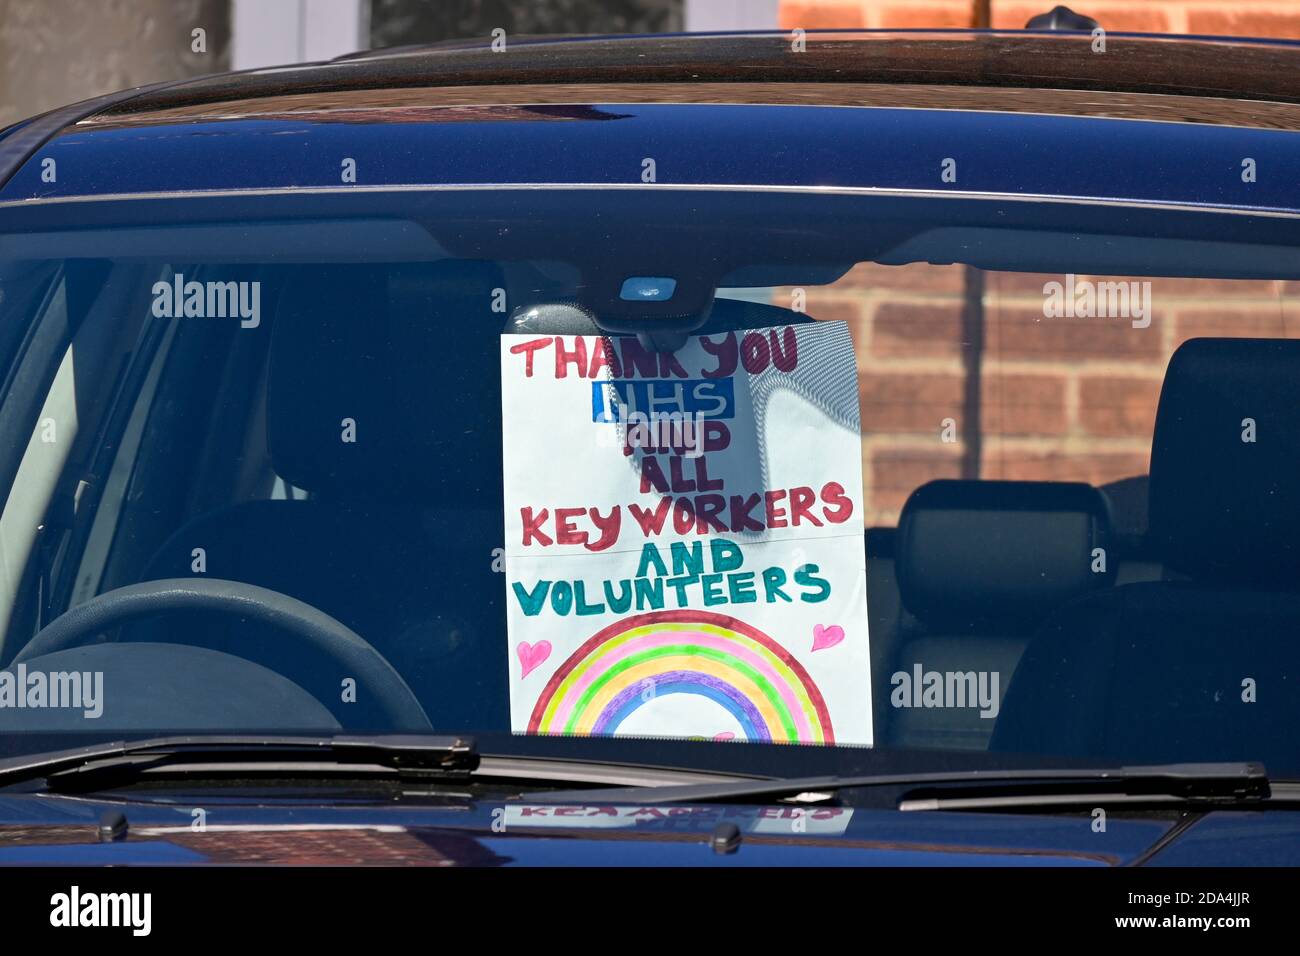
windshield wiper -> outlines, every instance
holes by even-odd
[[[1058,790],[1096,794],[1110,792],[1176,799],[1213,799],[1234,800],[1265,799],[1271,794],[1265,767],[1256,763],[1188,763],[1147,766],[1071,769],[970,770],[927,773],[788,778],[680,786],[614,788],[526,793],[522,799],[540,802],[621,803],[644,805],[672,803],[701,803],[769,799],[814,803],[833,799],[839,791],[857,788],[899,787],[911,790],[920,787],[946,787],[950,793],[960,788],[997,786],[1000,797]],[[938,809],[938,805],[903,805],[899,809]]]
[[[42,779],[50,789],[83,791],[124,786],[147,775],[197,778],[235,773],[262,776],[282,774],[364,777],[379,774],[407,781],[460,782],[471,780],[530,781],[530,785],[587,783],[602,786],[656,786],[729,783],[755,779],[740,774],[609,762],[512,755],[481,754],[473,738],[458,736],[373,734],[325,736],[209,735],[171,736],[129,741],[118,741],[0,760],[0,788]]]
[[[660,804],[776,800],[807,803],[829,802],[845,789],[894,787],[904,790],[900,810],[983,809],[1072,804],[1100,796],[1123,801],[1162,802],[1194,801],[1259,802],[1274,796],[1300,800],[1300,788],[1282,783],[1275,794],[1263,766],[1257,763],[1192,763],[1110,768],[965,770],[924,773],[771,778],[596,761],[481,755],[473,738],[461,736],[375,734],[326,736],[208,735],[172,736],[108,743],[0,760],[0,788],[42,778],[52,790],[84,790],[121,786],[151,774],[198,777],[215,773],[268,774],[314,772],[363,776],[381,773],[407,780],[533,779],[539,785],[562,783],[597,784],[583,789],[547,790],[520,794],[520,800],[545,803]]]
[[[239,765],[260,770],[323,764],[384,768],[403,775],[464,775],[473,771],[480,761],[473,738],[434,735],[242,736],[166,736],[134,741],[115,741],[83,747],[0,760],[0,787],[42,778],[52,784],[112,783],[171,766],[219,765],[227,770]]]

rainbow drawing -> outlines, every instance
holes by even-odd
[[[829,712],[821,693],[802,665],[772,638],[735,618],[703,611],[655,611],[622,619],[591,637],[557,669],[538,698],[529,721],[528,732],[546,734],[613,735],[626,718],[649,701],[673,694],[697,694],[718,703],[738,721],[748,740],[756,742],[835,743]]]

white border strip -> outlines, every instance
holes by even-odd
[[[238,71],[326,60],[367,49],[369,44],[370,0],[231,0],[231,70]]]
[[[1047,203],[1133,209],[1143,209],[1282,218],[1300,218],[1300,210],[1271,207],[1225,206],[1207,203],[1157,201],[1048,194],[870,187],[751,184],[579,183],[458,183],[450,184],[390,184],[252,188],[115,193],[41,197],[0,201],[0,210],[43,206],[103,202],[134,202],[150,200],[192,200],[208,198],[260,198],[321,195],[406,193],[525,191],[624,191],[747,192],[785,194],[871,196],[894,198],[955,199],[1002,202]]]

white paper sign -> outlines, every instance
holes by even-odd
[[[837,321],[694,337],[676,353],[651,352],[629,337],[505,335],[502,344],[507,588],[512,729],[535,733],[694,737],[781,742],[864,744],[872,743],[869,639],[866,610],[859,411],[854,354],[846,325]]]

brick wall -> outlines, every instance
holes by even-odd
[[[976,345],[963,339],[964,268],[956,266],[862,264],[832,285],[805,289],[807,312],[818,319],[843,319],[849,324],[857,351],[861,396],[866,521],[870,525],[893,525],[909,492],[927,480],[950,477],[1086,481],[1096,485],[1146,473],[1158,395],[1169,356],[1184,339],[1203,336],[1300,337],[1300,282],[1150,278],[1151,319],[1149,327],[1136,329],[1128,318],[1045,318],[1044,283],[1064,280],[1065,276],[990,272],[984,276],[984,332],[979,348],[981,452],[977,470],[970,461],[964,399],[968,369]],[[774,302],[790,306],[793,290],[776,290]],[[1080,281],[1129,281],[1129,277],[1078,277]],[[944,419],[953,419],[952,442],[944,441]]]
[[[1295,336],[1300,327],[1295,283],[1152,279],[1153,318],[1150,328],[1136,329],[1125,319],[1045,319],[1043,283],[1064,277],[995,273],[985,276],[980,402],[980,456],[975,467],[961,427],[971,343],[963,341],[964,280],[962,267],[863,265],[832,286],[808,290],[807,309],[814,317],[845,319],[852,328],[858,353],[863,415],[863,458],[867,524],[892,525],[909,492],[928,479],[977,475],[986,478],[1086,481],[1099,484],[1146,473],[1159,388],[1170,353],[1186,338],[1209,335]],[[1066,5],[1097,20],[1108,30],[1300,38],[1300,0],[1074,0]],[[971,0],[780,0],[779,22],[782,29],[970,27]],[[992,0],[992,26],[1019,29],[1033,15],[1048,11],[1056,1]],[[957,423],[955,443],[940,440],[945,417]],[[776,302],[788,302],[789,290],[778,290]]]
[[[1079,13],[1094,17],[1106,30],[1300,38],[1300,2],[1294,0],[1146,0],[1074,0],[1065,4]],[[781,28],[926,28],[971,26],[971,0],[780,0],[779,21]],[[1022,28],[1031,16],[1049,11],[1058,0],[992,0],[992,25],[996,28]]]

